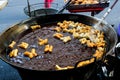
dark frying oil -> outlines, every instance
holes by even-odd
[[[48,25],[50,26],[43,27],[40,29],[35,30],[34,33],[30,30],[27,31],[22,33],[19,37],[15,40],[17,43],[14,48],[15,49],[16,47],[19,51],[18,56],[13,58],[10,58],[8,54],[8,59],[12,62],[19,66],[23,67],[23,68],[39,70],[55,70],[55,65],[58,65],[62,67],[69,66],[75,66],[75,64],[79,61],[85,60],[92,57],[93,53],[95,53],[96,48],[90,48],[85,45],[80,44],[79,40],[78,39],[74,39],[70,33],[68,33],[60,32],[65,36],[69,36],[73,39],[72,40],[66,43],[65,43],[60,40],[53,37],[53,33],[54,34],[57,32],[52,29],[57,26],[55,25]],[[52,45],[53,46],[53,50],[52,53],[44,53],[44,49],[45,45],[42,46],[38,45],[38,38],[36,38],[36,36],[42,39],[48,39],[48,44]],[[28,57],[23,55],[23,54],[25,51],[29,51],[33,48],[35,48],[38,55],[38,56],[31,59]],[[22,49],[17,46],[18,44],[19,46],[20,42],[27,42],[29,45],[30,46],[26,49]],[[9,51],[6,52],[9,54]]]

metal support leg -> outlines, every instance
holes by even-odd
[[[28,14],[31,18],[31,11],[30,7],[29,0],[27,0],[28,12]]]

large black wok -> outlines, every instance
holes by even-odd
[[[36,24],[44,25],[48,25],[59,22],[60,21],[67,20],[71,20],[76,22],[80,22],[91,26],[95,25],[99,20],[99,19],[89,16],[82,15],[78,14],[69,14],[65,13],[67,14],[56,14],[41,16],[36,17],[21,21],[21,22],[14,25],[9,28],[0,35],[0,58],[4,61],[17,69],[23,79],[25,79],[34,80],[39,78],[40,79],[57,79],[55,80],[68,79],[71,75],[73,76],[77,79],[78,79],[77,76],[82,76],[80,77],[84,80],[87,80],[94,71],[97,65],[95,64],[97,63],[96,61],[90,64],[83,67],[68,70],[54,71],[42,71],[26,69],[22,68],[22,66],[19,66],[9,61],[7,57],[6,49],[12,40],[13,41],[17,37],[23,32],[29,29],[30,29],[29,25]],[[117,42],[117,35],[114,29],[108,24],[105,21],[101,23],[100,26],[102,26],[101,29],[105,34],[105,36],[107,39],[107,47],[106,52],[103,57],[102,60],[103,60],[105,56],[110,54],[113,53],[113,50]],[[42,76],[44,75],[45,77]]]

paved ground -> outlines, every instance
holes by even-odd
[[[26,1],[28,0],[9,0],[9,4],[1,11],[0,12],[0,33],[1,33],[12,25],[22,20],[29,18],[29,17],[24,14],[23,9],[26,5],[27,7],[27,5]],[[21,80],[21,76],[20,78],[19,74],[16,69],[15,69],[1,60],[0,61],[0,80]],[[120,12],[119,7],[120,7],[119,3],[120,5],[120,0],[119,0],[117,4],[115,6],[111,12],[107,17],[105,20],[109,23],[109,24],[114,25],[115,30],[116,30],[118,25],[120,22]],[[105,9],[105,10],[101,12],[97,15],[94,16],[100,18],[101,18],[103,14],[107,11],[108,8]],[[42,0],[30,0],[30,4],[39,3],[39,1],[42,2],[44,1]],[[59,3],[60,8],[63,4],[64,6],[63,0],[55,0],[55,2],[59,2]],[[80,14],[90,15],[90,13],[77,13]],[[111,6],[114,0],[110,0],[110,4]],[[66,10],[65,12],[67,12]]]

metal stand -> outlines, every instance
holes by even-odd
[[[31,18],[31,11],[30,7],[29,0],[27,0],[28,12],[28,14]]]

